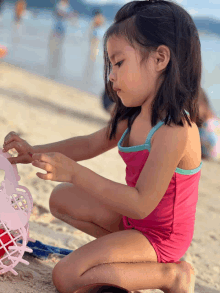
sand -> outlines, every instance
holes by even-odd
[[[22,138],[28,141],[31,145],[44,144],[66,139],[75,136],[87,135],[98,130],[106,125],[110,116],[102,109],[101,102],[96,96],[90,95],[79,90],[59,84],[45,78],[40,77],[3,62],[0,66],[0,105],[1,109],[0,122],[0,147],[2,147],[5,135],[12,130],[19,133]],[[196,273],[196,293],[215,293],[220,292],[220,196],[220,185],[219,181],[220,167],[219,163],[204,160],[199,188],[199,199],[197,209],[194,237],[190,247],[185,256],[194,266]],[[18,172],[21,177],[19,184],[27,187],[31,192],[34,202],[34,206],[30,220],[30,237],[47,244],[74,250],[96,239],[88,235],[53,217],[49,210],[49,198],[52,191],[59,182],[45,181],[36,176],[37,169],[30,164],[26,165],[18,164]],[[0,276],[0,292],[15,293],[36,293],[57,292],[52,282],[52,269],[60,259],[54,256],[46,260],[39,260],[27,253],[23,258],[31,263],[27,266],[19,263],[15,268],[18,273],[18,277],[8,273]],[[120,183],[125,184],[125,164],[118,154],[118,150],[115,148],[97,157],[86,161],[79,162],[80,164],[89,168],[101,176]],[[160,292],[160,290],[143,290],[140,292]]]

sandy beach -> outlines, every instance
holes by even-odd
[[[81,91],[29,73],[6,63],[2,62],[0,66],[0,106],[2,110],[0,117],[0,147],[2,148],[5,135],[11,131],[15,131],[32,145],[45,144],[66,139],[75,136],[87,135],[98,130],[106,125],[110,116],[102,109],[101,102],[98,98]],[[215,293],[220,292],[220,195],[220,182],[219,178],[220,170],[220,164],[215,162],[203,161],[199,191],[194,237],[190,247],[185,256],[193,264],[196,274],[196,293]],[[18,164],[18,172],[21,177],[19,184],[27,187],[31,193],[34,202],[34,206],[30,220],[30,237],[50,245],[74,250],[96,239],[53,217],[49,210],[49,198],[53,188],[60,182],[45,181],[35,176],[38,170],[30,164],[26,165]],[[15,267],[18,276],[8,273],[0,276],[0,293],[50,293],[57,292],[52,282],[52,269],[60,259],[52,255],[48,260],[39,260],[27,253],[23,258],[31,263],[27,266],[21,263]],[[119,149],[115,148],[97,157],[86,161],[79,162],[80,164],[89,168],[98,174],[113,181],[125,184],[125,164],[118,154]],[[159,290],[144,290],[140,292],[163,292]]]

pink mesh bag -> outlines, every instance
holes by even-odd
[[[25,252],[33,252],[27,245],[28,241],[35,241],[29,237],[29,220],[33,206],[33,200],[29,190],[25,187],[17,184],[21,177],[18,174],[17,167],[14,163],[13,166],[7,159],[11,155],[3,152],[0,148],[0,169],[5,171],[4,181],[1,182],[0,191],[0,275],[10,271],[15,275],[19,275],[17,273],[13,268],[20,262],[27,265],[30,263],[23,259],[22,258]]]

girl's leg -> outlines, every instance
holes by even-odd
[[[100,202],[92,197],[87,193],[81,190],[72,184],[66,183],[62,183],[57,185],[52,192],[49,203],[51,212],[55,217],[84,232],[96,238],[100,238],[101,237],[115,232],[124,230],[123,225],[122,219],[122,215],[107,209],[106,207],[100,204]]]
[[[63,183],[56,186],[51,195],[50,202],[50,209],[52,214],[56,217],[84,232],[98,239],[87,244],[79,248],[59,262],[55,267],[53,273],[53,278],[55,285],[61,293],[68,292],[72,293],[73,289],[92,283],[110,283],[124,287],[130,290],[139,290],[142,283],[144,289],[158,287],[163,284],[164,288],[168,288],[175,278],[177,289],[182,279],[189,279],[189,266],[185,261],[180,264],[158,264],[156,254],[146,237],[136,230],[123,231],[122,216],[112,211],[108,210],[88,194],[79,189],[72,184],[67,183]],[[118,235],[119,231],[126,233],[126,236],[112,236],[112,241],[109,235]],[[128,283],[131,279],[136,280],[138,287],[127,287],[137,285]],[[166,292],[176,292],[180,293],[186,291],[179,291],[163,291]],[[71,286],[71,291],[65,287],[67,284]],[[189,293],[194,293],[193,289],[185,292]],[[131,231],[135,233],[128,237]],[[141,281],[141,274],[145,278]]]
[[[83,232],[93,237],[98,238],[113,233],[109,231],[101,227],[96,224],[90,222],[77,220],[72,218],[71,216],[62,214],[54,213],[54,216],[59,219],[70,225]]]
[[[108,283],[123,287],[130,291],[146,289],[159,289],[167,293],[193,293],[193,287],[190,292],[190,265],[185,262],[179,264],[171,263],[164,264],[156,262],[157,258],[155,251],[145,236],[137,230],[127,230],[109,234],[86,244],[73,252],[61,260],[53,269],[53,282],[60,293],[71,293],[83,286],[96,283]]]
[[[144,263],[115,263],[105,264],[99,265],[85,272],[84,279],[80,280],[83,281],[81,282],[90,280],[89,284],[96,283],[108,283],[121,286],[135,293],[136,290],[153,289],[159,289],[166,293],[194,293],[195,282],[195,278],[193,270],[187,262],[181,262],[180,264],[170,263],[165,263],[146,262]],[[117,275],[118,281],[116,278]]]

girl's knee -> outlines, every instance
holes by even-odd
[[[66,292],[66,289],[64,285],[65,285],[63,281],[65,279],[61,277],[63,276],[62,275],[59,268],[58,263],[54,268],[52,272],[52,280],[54,285],[58,291],[63,293]]]
[[[53,269],[52,274],[52,279],[53,283],[57,290],[61,293],[67,293],[75,291],[76,288],[73,287],[73,284],[76,284],[78,278],[74,277],[74,273],[71,277],[71,280],[69,279],[70,277],[67,272],[67,268],[62,264],[62,260],[58,263],[57,263]]]
[[[64,190],[66,187],[67,183],[60,183],[62,184],[58,184],[53,190],[50,196],[49,202],[49,206],[51,214],[53,214],[54,216],[54,214],[57,210],[57,209],[60,205],[60,203],[61,197],[64,192]]]

